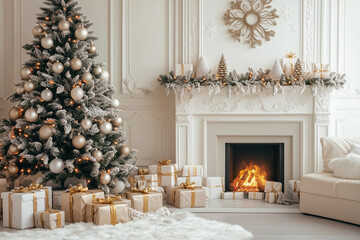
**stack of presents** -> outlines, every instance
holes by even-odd
[[[51,187],[33,183],[26,187],[18,187],[8,192],[2,188],[6,183],[6,179],[0,179],[0,185],[3,214],[3,225],[10,228],[23,229],[35,227],[51,229],[64,227],[65,222],[92,222],[97,225],[125,223],[131,220],[130,208],[144,213],[149,212],[155,212],[165,204],[172,205],[179,208],[205,207],[207,200],[216,199],[241,199],[245,198],[254,199],[265,199],[269,203],[284,202],[288,201],[295,202],[299,200],[300,181],[291,181],[284,195],[282,191],[282,183],[266,181],[265,193],[259,192],[250,193],[236,192],[224,192],[224,177],[203,177],[203,165],[186,165],[179,171],[177,165],[168,160],[162,160],[156,165],[152,165],[147,168],[139,168],[137,175],[130,176],[129,181],[132,188],[124,194],[106,196],[101,189],[89,189],[81,184],[69,187],[66,191],[52,191]]]

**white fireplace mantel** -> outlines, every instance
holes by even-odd
[[[219,94],[209,96],[207,89],[202,88],[200,92],[187,93],[180,99],[176,96],[176,161],[180,167],[186,164],[204,164],[204,176],[225,176],[225,142],[250,142],[248,143],[263,142],[283,142],[285,146],[285,180],[296,179],[307,173],[322,170],[320,138],[329,135],[330,116],[331,112],[332,89],[319,90],[316,95],[312,96],[311,89],[307,86],[304,93],[295,92],[292,87],[284,87],[284,93],[273,96],[270,92],[262,92],[261,94],[233,95],[227,98],[225,88]]]

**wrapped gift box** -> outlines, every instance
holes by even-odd
[[[286,202],[298,203],[300,200],[300,183],[302,183],[298,180],[289,180],[289,182],[286,189],[285,190],[284,195],[282,200]]]
[[[225,199],[243,199],[244,197],[244,192],[223,192],[222,194],[222,198]]]
[[[52,187],[50,186],[44,186],[39,184],[33,183],[29,185],[29,190],[44,191],[45,193],[45,209],[52,209],[53,206],[52,201]]]
[[[270,181],[266,181],[265,185],[264,192],[271,192],[269,191],[276,192],[282,192],[282,183],[280,182]]]
[[[184,165],[182,171],[182,175],[183,177],[190,176],[203,176],[203,166],[201,165]]]
[[[202,185],[202,177],[198,176],[199,177],[192,177],[188,176],[186,177],[178,177],[177,180],[177,185],[180,185],[182,183],[190,184],[190,183],[194,182],[196,185],[197,186],[201,187]]]
[[[106,202],[106,199],[98,199],[94,202],[88,203],[86,205],[86,222],[94,222],[95,225],[115,225],[119,223],[125,223],[129,221],[129,206],[125,203],[121,201],[114,201]],[[104,202],[100,201],[104,200]]]
[[[179,208],[188,208],[201,207],[205,207],[206,201],[206,191],[200,187],[192,189],[188,189],[175,186],[168,186],[167,189],[166,193],[167,197],[167,203],[175,206]]]
[[[209,199],[220,199],[222,194],[223,191],[224,193],[224,178],[222,177],[207,177],[206,176],[204,185],[209,188]]]
[[[7,192],[7,179],[5,178],[0,178],[0,195],[3,192]],[[2,217],[2,200],[0,197],[0,220]]]
[[[205,194],[206,200],[207,200],[211,199],[209,197],[209,192],[210,192],[208,187],[203,187],[201,188],[205,190],[205,192],[206,196]]]
[[[159,165],[150,165],[149,168],[149,173],[152,174],[157,174],[158,184],[160,186],[174,186],[176,185],[177,177],[177,167],[175,164],[171,164],[171,163],[170,159],[166,161],[159,161]]]
[[[5,192],[1,193],[1,197],[3,201],[3,226],[13,228],[19,229],[34,228],[34,212],[41,211],[45,210],[45,191],[30,191],[26,188],[21,187],[9,192]]]
[[[131,200],[131,204],[134,209],[138,211],[145,212],[154,212],[163,206],[163,198],[162,193],[154,191],[151,191],[147,193],[143,192],[140,192],[130,191],[125,194],[127,194],[127,198]]]
[[[65,222],[85,222],[85,208],[86,204],[91,202],[97,198],[104,198],[104,193],[101,189],[93,190],[86,190],[88,189],[83,187],[79,185],[73,188],[70,188],[68,192],[63,192],[61,196],[61,208],[65,213]]]
[[[329,77],[330,71],[330,64],[316,63],[314,63],[313,68],[314,77],[320,78],[324,78]]]
[[[266,192],[265,195],[265,202],[270,203],[272,204],[277,203],[278,198],[279,194],[276,192]]]
[[[65,215],[64,211],[61,211],[49,209],[48,210],[40,212],[36,212],[34,213],[35,223],[35,227],[40,228],[53,229],[57,228],[61,228],[65,226]]]
[[[138,182],[136,181],[142,180],[146,181],[146,186],[148,186],[152,188],[153,190],[157,190],[158,184],[158,178],[157,174],[147,174],[145,175],[135,175],[134,177],[134,181]]]
[[[177,76],[181,75],[185,75],[192,74],[193,72],[193,65],[191,64],[176,64],[175,67],[175,75]]]
[[[248,199],[251,199],[260,200],[264,199],[264,192],[248,192]]]

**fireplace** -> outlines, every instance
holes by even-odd
[[[284,143],[225,143],[225,187],[226,191],[264,191],[264,184],[265,180],[282,182],[284,186]]]

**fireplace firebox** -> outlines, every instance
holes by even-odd
[[[241,171],[247,168],[254,168],[250,170],[248,175],[243,176],[243,179],[247,177],[246,181],[250,181],[249,176],[255,174],[255,168],[264,175],[264,180],[281,182],[284,187],[284,143],[225,143],[225,187],[226,191],[241,191],[234,189],[234,179],[238,179]],[[260,184],[255,191],[264,191],[264,185]],[[253,191],[251,188],[247,191]]]

